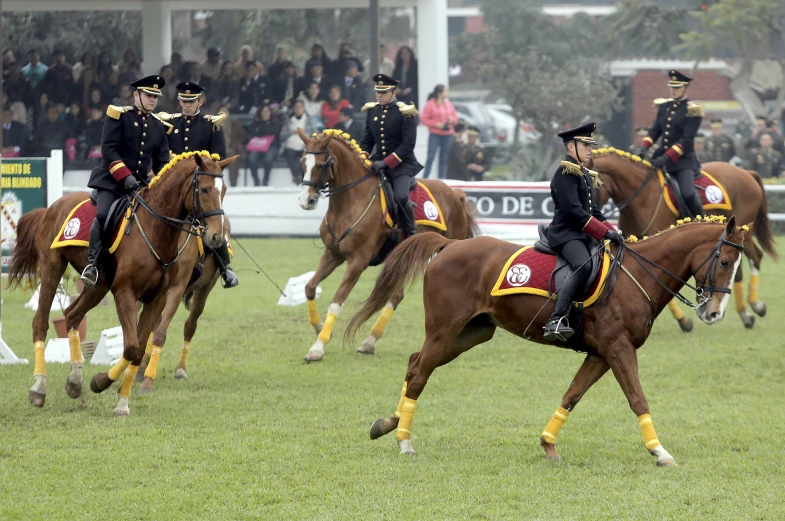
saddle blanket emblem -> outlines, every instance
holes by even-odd
[[[409,198],[415,205],[414,210],[415,220],[417,225],[430,226],[446,232],[447,228],[441,209],[429,189],[422,182],[417,181],[415,189],[409,191]],[[382,210],[385,215],[385,221],[388,226],[393,227],[393,222],[388,210],[386,199],[383,190],[380,190]]]
[[[68,215],[65,219],[57,235],[51,244],[50,249],[72,246],[88,247],[89,243],[89,235],[93,220],[97,212],[96,206],[94,206],[88,198],[78,204]],[[117,229],[114,233],[110,248],[108,253],[113,253],[118,247],[124,235],[122,231],[125,224],[130,217],[130,207],[119,224]]]
[[[701,171],[701,175],[695,179],[694,183],[702,201],[704,210],[731,210],[732,208],[729,196],[724,188],[718,181],[705,171]],[[672,187],[669,185],[667,188],[667,197],[665,199],[666,204],[675,216],[679,216],[678,207]],[[658,171],[659,181],[661,187],[665,185],[665,180],[661,171]]]
[[[550,278],[552,287],[557,258],[556,256],[544,254],[537,251],[531,246],[527,246],[520,249],[510,256],[500,273],[498,278],[491,292],[491,296],[500,296],[518,294],[529,294],[549,297],[548,284]],[[587,295],[583,298],[584,307],[588,307],[598,299],[602,291],[610,265],[609,255],[605,251],[599,273]]]

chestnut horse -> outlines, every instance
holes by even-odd
[[[304,170],[304,178],[300,196],[300,206],[306,210],[315,210],[320,195],[327,194],[329,198],[327,213],[320,227],[320,235],[325,248],[315,273],[305,288],[310,323],[314,328],[318,338],[305,357],[307,362],[321,361],[324,355],[324,347],[330,340],[335,322],[349,294],[370,262],[378,255],[391,233],[379,200],[381,193],[381,174],[369,170],[370,163],[361,156],[359,146],[345,134],[335,130],[328,130],[309,139],[300,129],[299,134],[306,146],[301,162]],[[441,209],[447,231],[441,232],[449,238],[460,239],[472,237],[477,234],[477,226],[471,209],[463,192],[454,190],[439,180],[423,180]],[[344,277],[329,306],[325,323],[321,323],[315,299],[317,285],[345,261],[348,265]],[[402,292],[393,295],[367,337],[357,351],[364,354],[373,354],[376,342],[382,335],[385,327],[403,296]],[[419,226],[418,232],[437,231],[433,226]]]
[[[144,353],[144,346],[139,340],[149,336],[164,307],[166,290],[177,274],[178,237],[184,226],[191,234],[201,236],[206,244],[216,248],[224,238],[224,219],[221,201],[223,168],[234,162],[238,156],[220,161],[205,152],[176,155],[144,189],[136,194],[137,209],[128,224],[131,232],[122,239],[117,249],[103,264],[97,286],[93,290],[83,291],[65,311],[71,357],[71,370],[66,382],[66,392],[70,398],[79,398],[82,390],[82,357],[78,326],[85,314],[99,303],[111,288],[123,332],[124,348],[122,359],[107,372],[95,374],[89,386],[96,394],[106,390],[125,373],[114,415],[126,416],[130,414],[128,401],[134,378]],[[44,344],[49,325],[49,310],[61,277],[70,263],[80,273],[87,264],[87,248],[75,246],[52,249],[51,245],[64,221],[74,207],[90,195],[85,192],[77,192],[60,197],[50,208],[35,210],[19,218],[17,242],[9,269],[9,286],[22,285],[25,278],[36,279],[39,266],[41,282],[38,309],[33,319],[33,338],[35,355],[34,384],[27,395],[33,406],[44,407],[47,390]],[[145,303],[137,321],[137,300]]]
[[[735,272],[740,263],[747,226],[737,227],[734,216],[725,225],[705,222],[680,225],[651,238],[609,252],[615,259],[606,281],[616,279],[615,286],[605,285],[603,299],[585,310],[585,338],[587,355],[542,436],[541,443],[549,459],[560,459],[555,447],[555,439],[562,425],[586,391],[610,369],[614,374],[639,422],[646,447],[661,466],[675,465],[675,460],[660,444],[654,430],[647,401],[639,380],[636,350],[645,343],[656,317],[692,275],[697,282],[698,304],[694,306],[700,319],[711,325],[723,318]],[[498,327],[530,341],[549,345],[542,335],[542,329],[552,309],[552,301],[542,296],[527,294],[492,296],[491,291],[506,262],[521,246],[487,236],[465,241],[453,241],[435,234],[424,234],[407,240],[390,255],[377,280],[373,292],[348,326],[347,339],[395,294],[401,291],[424,272],[423,291],[426,337],[421,350],[411,354],[398,406],[392,417],[376,420],[371,427],[371,438],[375,439],[397,428],[397,439],[402,454],[415,454],[409,437],[417,401],[433,371],[475,346],[490,340]],[[566,347],[565,343],[556,342],[550,345]]]
[[[207,251],[197,240],[190,240],[190,235],[184,232],[181,234],[179,248],[182,252],[177,262],[179,268],[175,279],[167,291],[165,308],[157,326],[149,338],[142,363],[136,377],[136,381],[142,381],[138,393],[145,394],[153,391],[161,351],[166,341],[168,328],[182,301],[189,313],[184,325],[184,338],[174,375],[174,379],[187,379],[187,362],[192,340],[195,334],[198,321],[205,308],[207,298],[221,275],[214,253]],[[231,231],[229,219],[225,217],[225,232],[228,238]],[[191,283],[191,278],[197,265],[201,271],[200,275]]]
[[[598,198],[603,205],[611,196],[620,210],[619,227],[625,235],[650,235],[666,228],[676,222],[678,218],[664,201],[664,189],[660,184],[657,174],[648,161],[641,161],[637,156],[612,148],[593,151],[594,169],[598,171],[603,184]],[[759,274],[763,255],[761,249],[776,260],[777,253],[768,216],[767,200],[761,178],[756,172],[744,170],[725,162],[709,162],[701,167],[726,189],[733,210],[708,209],[706,213],[729,216],[734,213],[740,222],[754,222],[752,233],[747,235],[744,250],[750,266],[750,278],[747,302],[756,314],[762,317],[766,314],[766,306],[758,297]],[[736,309],[745,327],[750,328],[754,327],[755,317],[746,311],[743,282],[743,269],[737,271],[733,289]],[[692,331],[692,320],[684,315],[675,301],[668,305],[673,315],[678,321],[683,331]],[[753,236],[757,239],[759,246],[753,241]]]

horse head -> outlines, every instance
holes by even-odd
[[[298,129],[298,134],[306,146],[300,162],[303,168],[303,180],[299,200],[300,207],[306,210],[315,210],[321,190],[327,188],[329,179],[332,175],[332,159],[328,146],[332,138],[332,135],[308,137],[302,129]]]

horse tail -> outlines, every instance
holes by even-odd
[[[194,295],[194,290],[190,289],[185,292],[185,293],[182,300],[186,309],[186,310],[190,311],[191,309],[192,304]]]
[[[762,179],[758,173],[754,171],[748,170],[759,186],[762,194],[762,200],[755,218],[753,228],[753,233],[759,244],[764,251],[776,261],[778,256],[768,215],[768,206],[766,193]]]
[[[467,201],[467,197],[464,191],[456,188],[454,190],[461,203],[467,223],[467,232],[466,239],[477,237],[480,235],[479,225],[477,223],[474,207],[471,203]]]
[[[403,241],[387,258],[381,271],[378,276],[372,293],[362,305],[361,309],[352,317],[346,329],[345,340],[353,341],[358,329],[389,302],[392,297],[411,286],[424,271],[433,256],[442,250],[453,240],[436,233],[422,233]]]
[[[37,282],[38,276],[37,272],[39,260],[36,242],[36,234],[41,220],[46,212],[46,208],[39,208],[22,215],[17,224],[17,241],[13,251],[13,255],[8,268],[8,288],[22,287],[27,277],[34,286]]]

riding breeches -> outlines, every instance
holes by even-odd
[[[690,169],[680,169],[669,173],[678,183],[682,198],[689,203],[697,193],[695,186],[694,170]]]
[[[111,206],[118,197],[116,194],[108,190],[96,189],[96,217],[99,221],[102,227],[106,224],[106,220],[108,216]]]
[[[582,282],[580,286],[585,285],[590,274],[591,268],[590,255],[589,250],[585,241],[576,239],[570,240],[563,244],[559,253],[571,266],[574,272],[572,277]]]
[[[395,177],[390,178],[393,188],[394,196],[397,202],[401,207],[405,208],[409,200],[409,191],[411,184],[412,176],[404,175],[398,175]]]

